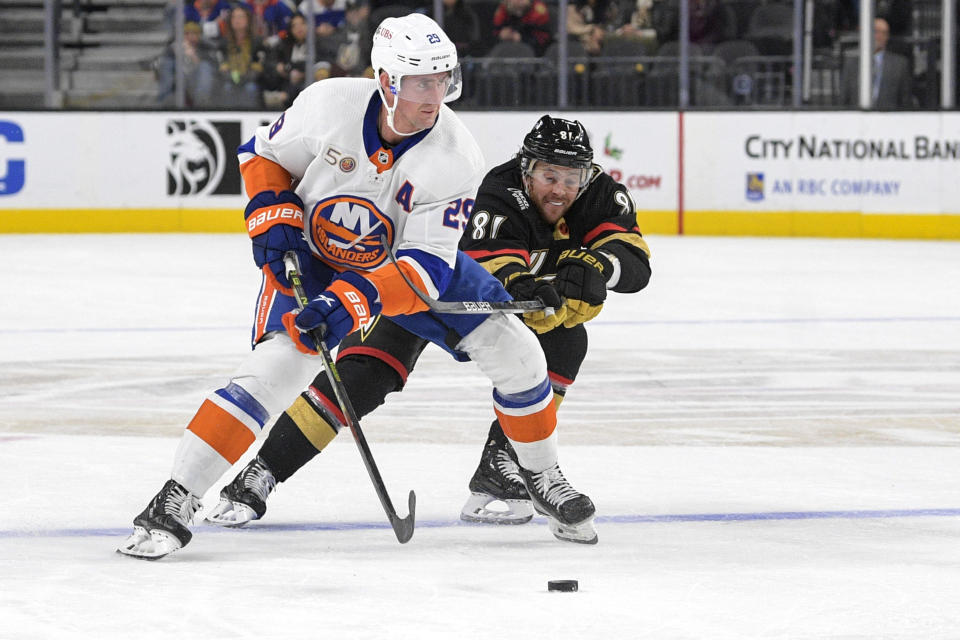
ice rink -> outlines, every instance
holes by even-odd
[[[598,504],[598,546],[556,542],[541,519],[516,527],[468,525],[457,520],[492,414],[486,381],[472,364],[456,364],[435,347],[428,348],[404,391],[362,423],[397,509],[405,515],[407,490],[416,490],[418,527],[410,544],[397,544],[348,432],[275,493],[265,518],[242,531],[197,525],[193,543],[161,562],[140,562],[114,553],[137,514],[167,478],[179,434],[204,396],[223,383],[246,352],[259,275],[243,235],[0,235],[0,638],[528,638],[958,638],[960,621],[960,242],[649,237],[654,276],[648,289],[631,297],[614,294],[590,328],[591,351],[560,412],[561,463],[570,480]],[[547,593],[546,582],[558,578],[579,579],[578,593]],[[212,508],[219,485],[203,501]]]

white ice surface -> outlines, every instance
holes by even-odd
[[[406,389],[362,422],[395,505],[405,515],[407,490],[416,490],[418,527],[411,543],[399,546],[388,527],[348,433],[276,492],[264,520],[238,532],[197,525],[191,545],[159,563],[137,562],[114,553],[135,515],[167,478],[178,435],[205,394],[220,385],[245,354],[258,278],[242,235],[0,235],[0,638],[739,638],[957,638],[960,618],[960,243],[938,242],[649,237],[655,274],[649,289],[635,296],[613,295],[591,330],[590,354],[561,411],[561,461],[569,478],[597,502],[600,544],[588,547],[556,542],[541,519],[517,528],[464,525],[456,519],[490,419],[489,390],[473,365],[456,365],[436,348],[427,349]],[[579,593],[546,593],[546,581],[576,577]]]

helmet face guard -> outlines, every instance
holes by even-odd
[[[452,101],[459,97],[462,87],[462,79],[459,64],[451,70],[432,74],[420,75],[400,75],[396,84],[391,82],[390,91],[400,99],[423,104],[440,104]]]
[[[525,176],[532,178],[535,166],[538,162],[578,169],[580,174],[579,196],[586,187],[591,175],[593,163],[593,152],[587,132],[579,121],[566,120],[545,115],[538,121],[534,127],[524,138],[520,154],[521,168]]]
[[[389,76],[388,91],[397,99],[388,100],[381,82],[377,87],[387,111],[387,125],[398,135],[411,135],[419,131],[403,132],[395,130],[394,117],[398,98],[416,103],[439,104],[453,101],[459,97],[462,89],[462,82],[456,48],[437,23],[425,15],[413,13],[400,18],[386,18],[375,30],[371,55],[371,65],[377,74],[384,72]]]

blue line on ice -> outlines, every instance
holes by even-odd
[[[821,317],[813,318],[738,318],[639,320],[615,321],[595,320],[596,325],[717,325],[740,324],[807,324],[830,323],[917,323],[960,322],[960,317],[948,316],[929,316],[927,317],[860,317],[838,318]],[[249,325],[211,326],[153,327],[104,327],[0,329],[0,335],[7,335],[77,333],[128,333],[211,332],[249,330]]]
[[[598,516],[595,521],[599,524],[620,524],[698,522],[726,522],[831,519],[857,519],[923,517],[960,517],[960,508],[927,508],[921,509],[856,510],[735,513],[724,513]],[[389,529],[390,525],[384,522],[266,523],[254,523],[243,530],[252,532],[350,531],[357,530]],[[94,537],[123,536],[129,534],[131,527],[117,528],[91,528],[24,530],[0,530],[0,539],[46,537]],[[417,528],[446,528],[462,526],[475,527],[488,527],[492,525],[472,524],[457,520],[425,520],[416,522]],[[225,532],[231,529],[201,524],[192,530],[207,532]],[[546,523],[544,519],[537,518],[534,522]]]

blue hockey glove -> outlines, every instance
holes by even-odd
[[[307,265],[313,253],[303,237],[304,225],[303,201],[292,191],[286,190],[281,192],[263,191],[254,196],[247,205],[244,213],[248,232],[251,237],[254,261],[276,288],[286,295],[294,295],[286,276],[283,257],[286,252],[292,250],[296,252],[302,265]]]
[[[316,354],[318,347],[307,332],[319,330],[323,340],[329,349],[333,349],[345,336],[360,326],[364,326],[381,311],[378,291],[374,285],[356,273],[348,271],[339,275],[320,295],[313,299],[300,312],[289,312],[283,315],[283,323],[298,349],[306,353]]]

